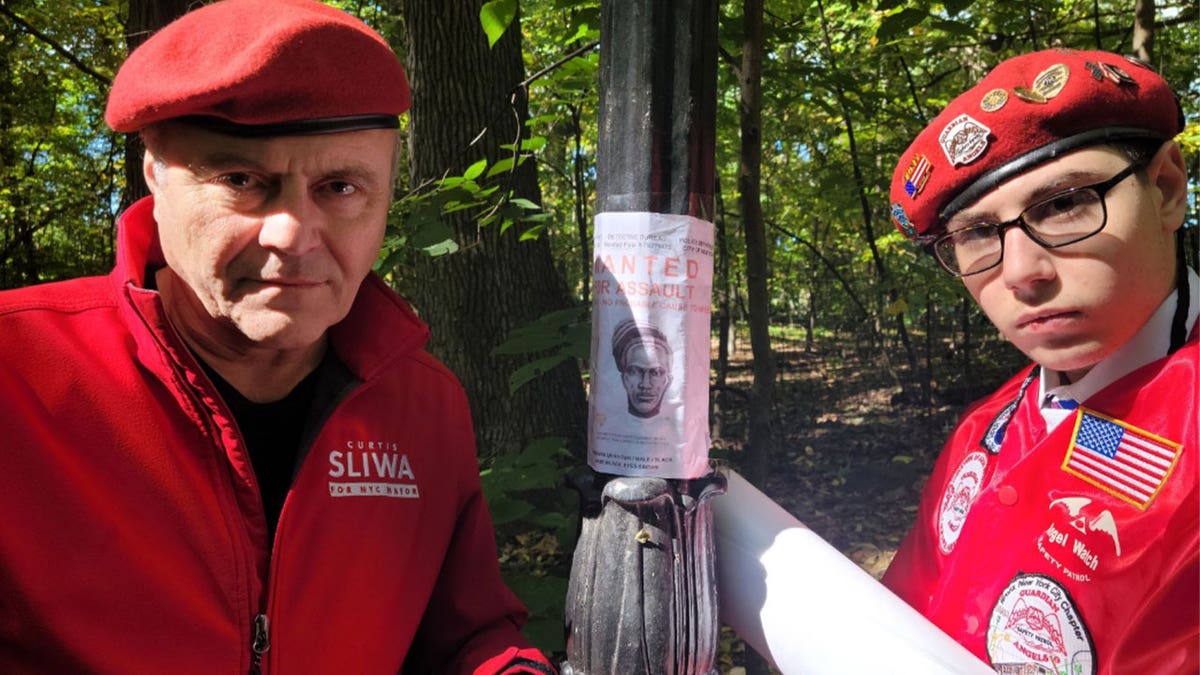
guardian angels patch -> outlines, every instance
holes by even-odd
[[[992,611],[987,632],[987,649],[990,662],[997,673],[1032,673],[1051,675],[1096,675],[1095,648],[1089,631],[1068,591],[1051,577],[1037,574],[1018,574],[1001,593]]]
[[[967,114],[962,114],[949,122],[939,135],[938,141],[951,165],[968,164],[979,158],[987,148],[990,129]]]
[[[938,511],[938,524],[939,548],[943,554],[950,554],[953,550],[971,507],[982,488],[984,472],[987,466],[987,454],[981,451],[973,451],[963,460],[946,486]]]

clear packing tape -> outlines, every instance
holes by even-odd
[[[841,675],[849,673],[883,673],[903,675],[996,675],[991,668],[961,646],[734,471],[723,469],[728,481],[727,493],[713,500],[717,574],[721,618],[751,647],[786,675]]]

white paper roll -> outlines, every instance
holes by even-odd
[[[995,675],[995,672],[735,472],[726,469],[728,493],[713,500],[717,568],[721,617],[750,647],[774,663],[785,675],[831,675],[892,673],[902,675]]]

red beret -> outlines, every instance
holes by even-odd
[[[1177,98],[1162,78],[1143,63],[1107,52],[1054,49],[1014,57],[998,65],[972,88],[956,98],[925,128],[901,156],[891,182],[891,216],[898,228],[909,238],[940,233],[946,220],[1007,179],[1067,152],[1090,145],[1130,139],[1170,139],[1183,129],[1183,115]]]
[[[131,53],[114,78],[104,118],[115,131],[132,132],[158,121],[182,118],[237,135],[280,135],[398,127],[398,116],[409,108],[409,88],[402,66],[386,41],[363,22],[339,10],[312,0],[225,0],[194,10],[163,28]]]

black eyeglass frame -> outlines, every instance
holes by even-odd
[[[1145,162],[1133,162],[1111,178],[1097,183],[1075,187],[1054,194],[1027,207],[1014,219],[998,223],[979,222],[957,230],[942,233],[925,244],[925,249],[934,256],[940,266],[955,277],[965,277],[981,273],[997,267],[1003,260],[1005,232],[1009,229],[1016,226],[1036,243],[1044,248],[1051,249],[1058,248],[1083,241],[1101,232],[1107,224],[1107,205],[1105,199],[1107,193],[1118,184],[1144,167]],[[1042,239],[1028,224],[1024,218],[1027,213],[1048,203],[1068,195],[1087,190],[1094,191],[1099,199],[1102,215],[1099,226],[1093,231],[1065,241],[1049,242]],[[952,264],[943,259],[939,248],[942,243],[967,232],[977,231],[982,229],[993,230],[1000,243],[999,255],[994,263],[980,269],[969,272],[957,271],[957,263]],[[954,256],[953,247],[948,254]]]

